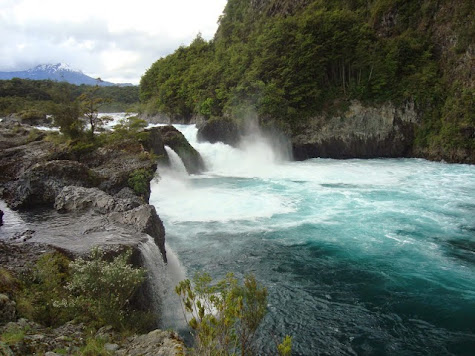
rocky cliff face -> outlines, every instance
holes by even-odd
[[[413,104],[408,102],[402,107],[397,107],[390,103],[377,107],[366,107],[357,101],[353,101],[347,110],[342,114],[330,116],[323,114],[309,120],[296,129],[292,135],[292,143],[294,158],[300,160],[316,157],[329,158],[365,158],[388,157],[405,157],[411,154],[415,128],[419,120]]]

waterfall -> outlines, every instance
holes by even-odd
[[[165,146],[165,149],[169,157],[172,170],[179,173],[184,175],[188,175],[186,168],[182,160],[179,156],[173,149],[168,146]]]
[[[290,157],[288,153],[287,146],[278,144],[278,137],[273,138],[262,134],[258,130],[242,138],[238,148],[220,142],[216,143],[200,142],[196,139],[198,130],[196,125],[174,125],[185,137],[194,148],[198,151],[205,161],[207,167],[212,175],[239,177],[248,178],[253,177],[274,176],[276,172],[280,171],[282,162],[288,162]]]
[[[172,249],[167,244],[166,246],[168,263],[164,263],[160,251],[152,238],[148,236],[147,240],[139,245],[145,267],[147,271],[147,280],[151,295],[154,308],[158,311],[159,318],[158,322],[159,326],[173,327],[178,329],[183,327],[185,323],[179,299],[175,292],[175,287],[181,280],[185,279],[185,274],[182,267]]]

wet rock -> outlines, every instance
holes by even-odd
[[[128,225],[134,228],[138,232],[145,233],[149,235],[153,238],[159,249],[165,262],[167,262],[165,246],[165,229],[163,224],[156,211],[155,207],[152,205],[145,204],[128,211],[117,213],[111,213],[109,216],[112,220],[118,223]]]
[[[120,348],[116,353],[116,355],[123,356],[167,356],[184,355],[184,344],[174,332],[164,331],[158,329],[144,335],[135,336],[129,339],[127,343]]]
[[[28,230],[18,233],[14,234],[10,239],[9,237],[9,241],[20,242],[25,242],[33,238],[33,236],[35,232],[34,230],[29,230],[28,228]]]
[[[217,119],[212,119],[205,122],[198,126],[198,141],[207,141],[211,143],[222,142],[229,145],[236,147],[240,141],[241,135],[241,131],[239,127],[233,119],[227,118],[221,118]]]
[[[204,162],[200,154],[191,146],[182,133],[172,126],[164,126],[158,128],[162,135],[164,145],[168,146],[175,151],[182,160],[188,173],[191,174],[198,174],[202,172],[206,169]]]
[[[2,325],[6,323],[11,322],[16,320],[16,304],[14,301],[10,300],[8,296],[5,294],[0,294],[0,325]]]
[[[88,167],[78,162],[72,161],[61,161],[50,161],[43,164],[39,163],[23,173],[17,182],[11,188],[7,190],[6,197],[9,204],[13,209],[26,208],[30,208],[38,206],[53,206],[56,196],[59,194],[63,187],[73,185],[89,187],[94,186],[96,182]]]

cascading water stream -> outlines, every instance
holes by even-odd
[[[170,160],[170,162],[171,170],[176,172],[181,175],[187,175],[187,171],[185,166],[183,162],[177,153],[172,149],[168,146],[164,146]]]
[[[175,287],[181,280],[185,279],[185,275],[177,257],[169,246],[166,246],[168,263],[164,263],[160,250],[152,238],[148,236],[147,240],[139,245],[140,250],[147,273],[147,282],[151,293],[153,305],[159,316],[159,325],[163,327],[180,329],[184,327],[185,323],[178,296],[175,293]]]
[[[217,279],[232,271],[238,276],[251,272],[269,288],[269,313],[261,327],[266,331],[259,337],[259,351],[263,354],[275,354],[271,333],[279,337],[288,334],[293,336],[293,355],[312,355],[320,353],[339,355],[360,354],[370,355],[421,354],[465,355],[471,353],[475,347],[475,182],[475,166],[452,165],[415,159],[347,160],[343,161],[318,159],[296,162],[281,160],[267,140],[253,139],[239,148],[196,141],[196,126],[175,125],[204,158],[209,171],[200,176],[183,176],[179,179],[165,173],[152,187],[151,203],[155,205],[166,227],[168,243],[176,252],[190,277],[197,271],[206,271]]]

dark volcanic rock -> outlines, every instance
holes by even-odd
[[[198,141],[207,141],[211,143],[222,142],[229,145],[236,147],[240,140],[241,135],[241,131],[239,127],[233,119],[227,118],[221,118],[209,120],[199,125],[198,134]]]
[[[38,141],[42,140],[46,135],[46,133],[30,126],[22,125],[17,122],[4,122],[5,120],[0,123],[0,149],[5,149],[9,148],[23,145],[27,144],[31,142]]]
[[[169,158],[164,146],[165,146],[163,140],[159,127],[152,127],[154,128],[144,130],[149,133],[147,140],[143,141],[142,140],[142,144],[147,151],[152,153],[158,156],[158,162],[162,164],[169,165]]]
[[[72,161],[61,161],[50,161],[43,164],[38,163],[23,173],[19,179],[5,194],[9,205],[13,208],[31,208],[37,206],[53,206],[56,197],[65,186],[73,185],[89,187],[94,186],[96,182],[88,167],[78,162]]]
[[[206,169],[204,162],[200,154],[191,146],[182,133],[172,126],[165,126],[159,127],[163,140],[164,144],[172,149],[179,155],[183,162],[189,174],[198,174],[202,172]]]
[[[163,224],[156,211],[155,207],[153,205],[145,204],[134,209],[120,213],[114,213],[110,215],[111,220],[123,224],[131,226],[139,232],[145,233],[151,236],[154,240],[160,251],[165,262],[167,262],[165,246],[165,229]]]
[[[73,186],[65,186],[55,199],[54,208],[60,212],[75,211],[82,211],[90,209],[94,210],[96,212],[105,214],[115,211],[126,211],[138,207],[140,204],[136,196],[124,198],[113,197],[106,193],[96,188],[88,188]]]
[[[328,117],[322,116],[314,118],[303,124],[292,137],[293,154],[296,159],[300,160],[317,157],[342,159],[351,158],[404,157],[410,156],[412,150],[412,146],[414,139],[414,130],[418,120],[413,104],[408,103],[405,107],[397,108],[391,104],[378,107],[365,107],[355,100],[346,112],[338,116]]]
[[[90,167],[92,171],[99,181],[98,188],[112,195],[116,194],[124,188],[129,187],[129,178],[138,170],[146,170],[152,178],[157,168],[157,163],[151,159],[149,153],[144,151],[141,144],[137,142],[129,142],[128,145],[121,145],[121,147],[105,147],[99,149],[80,160]],[[150,191],[149,185],[143,195],[144,200],[148,202]]]
[[[143,238],[142,234],[147,234],[151,236],[160,250],[164,261],[166,262],[165,237],[165,229],[162,222],[157,213],[154,206],[147,204],[137,206],[132,199],[122,199],[111,196],[96,188],[87,188],[72,186],[64,187],[56,199],[55,207],[58,211],[81,213],[87,217],[88,211],[94,213],[101,213],[102,218],[98,219],[92,215],[85,231],[82,227],[79,231],[81,235],[97,233],[103,231],[105,235],[109,235],[108,232],[115,230],[120,231],[121,227],[132,228],[132,232],[128,232],[132,236],[122,240],[121,237],[127,235],[127,231],[123,231],[117,235],[115,239],[107,238],[107,244],[111,245],[113,243],[120,245],[123,243],[127,245],[134,244],[134,231],[137,236],[136,243],[139,244],[143,242]],[[86,245],[79,250],[87,250],[93,246],[88,246],[89,241],[82,238],[77,242],[82,242]],[[67,249],[67,243],[60,248]],[[98,240],[103,242],[103,237]]]

